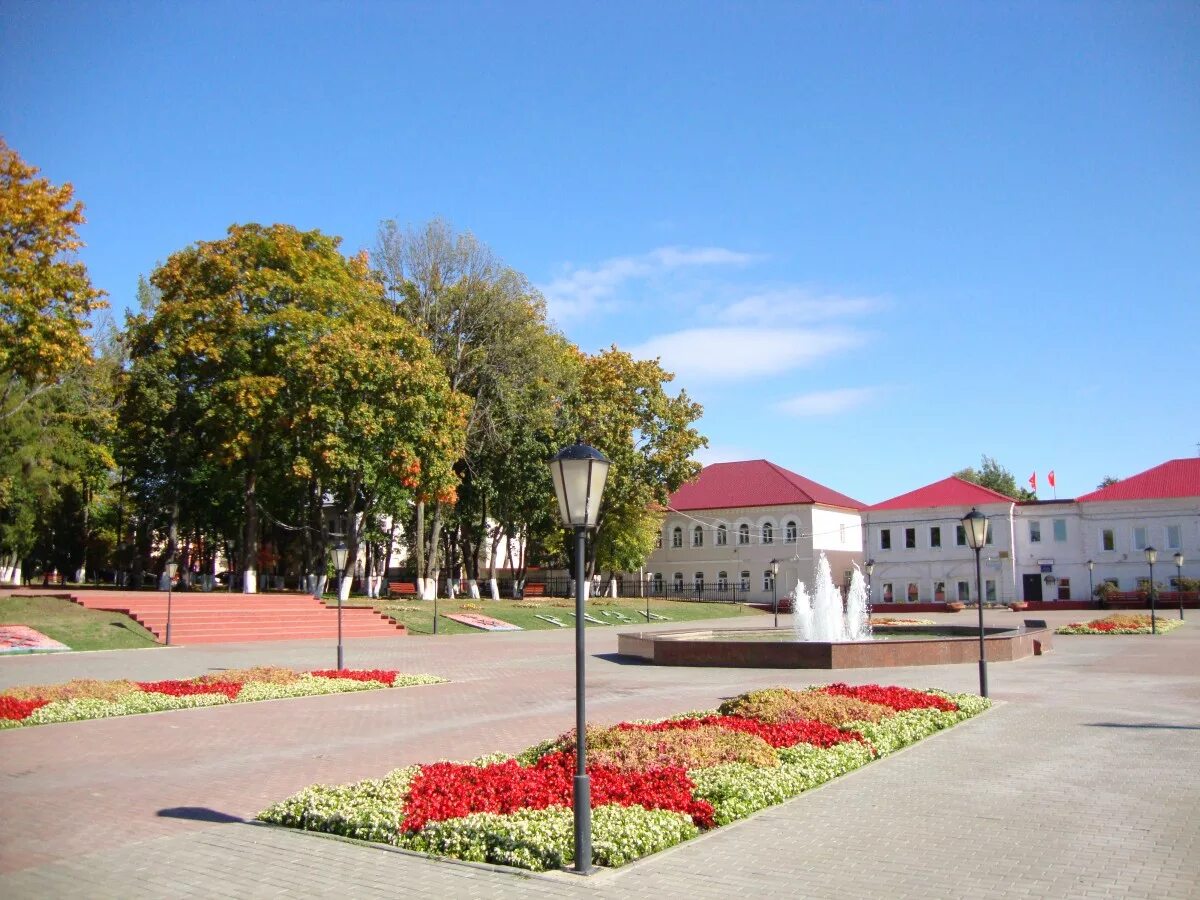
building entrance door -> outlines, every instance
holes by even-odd
[[[1042,576],[1039,574],[1023,574],[1022,578],[1023,584],[1023,600],[1028,601],[1042,601],[1043,597],[1042,592]]]

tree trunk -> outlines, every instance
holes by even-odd
[[[171,506],[168,533],[168,540],[163,563],[163,567],[159,580],[159,591],[168,590],[170,578],[167,572],[166,564],[176,560],[178,552],[179,520],[180,509],[178,500],[174,499]]]
[[[245,518],[243,554],[243,592],[250,594],[257,593],[257,559],[259,547],[258,518],[256,499],[256,472],[253,463],[245,478],[244,514]]]
[[[425,511],[425,504],[424,500],[418,500],[416,508],[416,534],[414,548],[416,560],[416,585],[418,596],[422,599],[430,599],[426,586]]]
[[[492,601],[499,601],[500,597],[496,569],[496,561],[499,545],[503,532],[499,526],[491,530],[490,537],[489,570],[489,590]]]
[[[434,506],[434,513],[431,526],[428,555],[425,567],[426,576],[425,589],[426,593],[423,599],[428,600],[433,600],[438,588],[440,539],[443,521],[443,509],[442,504],[439,500]]]

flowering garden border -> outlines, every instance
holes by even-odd
[[[589,771],[592,781],[593,863],[615,867],[659,851],[783,801],[984,711],[991,703],[980,696],[872,685],[853,687],[839,683],[798,692],[779,687],[746,693],[714,710],[695,711],[662,720],[625,722],[606,728],[589,727]],[[442,762],[398,768],[383,777],[345,785],[312,785],[261,812],[257,818],[267,823],[386,844],[433,855],[541,871],[571,864],[574,856],[571,784],[575,764],[573,732],[512,755],[494,754],[465,763]]]
[[[302,672],[276,667],[247,670],[251,675],[261,673],[262,677],[237,678],[226,673],[189,679],[151,682],[113,681],[80,681],[37,688],[12,688],[0,693],[0,729],[130,715],[171,710],[389,688],[444,683],[446,679],[430,675],[406,675],[393,670],[321,670]]]
[[[1055,634],[1074,635],[1112,635],[1151,634],[1151,616],[1144,614],[1113,614],[1084,622],[1071,623],[1056,630]],[[1157,616],[1156,627],[1158,634],[1167,633],[1183,625],[1183,620]]]

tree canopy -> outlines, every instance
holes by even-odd
[[[1031,491],[1019,486],[1013,474],[985,453],[981,458],[981,468],[968,467],[954,473],[955,476],[998,492],[1019,501],[1026,501],[1036,499],[1036,495]]]

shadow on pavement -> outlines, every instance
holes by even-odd
[[[218,823],[246,823],[246,819],[203,807],[172,807],[158,810],[157,816],[162,817]]]
[[[1182,730],[1200,730],[1200,725],[1181,725],[1157,723],[1122,723],[1101,722],[1097,723],[1086,723],[1088,727],[1122,728],[1139,729],[1159,729]]]
[[[593,658],[615,663],[621,665],[650,666],[654,665],[649,661],[640,657],[625,655],[613,652],[609,653],[593,654]]]

